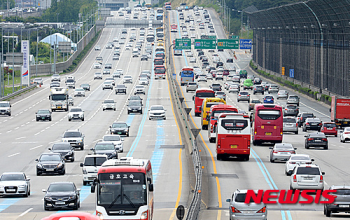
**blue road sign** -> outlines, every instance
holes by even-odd
[[[289,76],[290,78],[294,78],[294,69],[290,69],[289,72]]]
[[[240,49],[252,49],[252,40],[250,39],[240,39]]]
[[[200,42],[196,42],[195,45],[196,47],[200,47],[201,45],[201,43]]]

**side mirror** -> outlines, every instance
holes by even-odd
[[[153,190],[153,184],[149,184],[149,191],[153,192],[154,188]]]
[[[313,159],[311,159],[311,161],[316,161]]]
[[[79,192],[82,190],[79,188],[76,190]]]
[[[34,160],[37,162],[40,160],[36,159]]]
[[[150,111],[150,109],[147,110]]]
[[[80,163],[80,167],[83,167],[83,163]]]
[[[43,191],[45,194],[46,190],[47,189],[42,189],[42,193]]]
[[[53,149],[49,148],[47,149],[51,151]]]
[[[272,150],[273,148],[274,147],[270,147],[268,148]]]
[[[192,100],[194,101],[195,100],[195,96],[192,96]]]
[[[89,150],[94,151],[94,149],[92,148]]]
[[[25,179],[28,181],[30,181],[30,178]]]
[[[322,175],[325,175],[325,172],[322,172]]]
[[[308,137],[306,134],[304,137]]]
[[[231,201],[231,199],[225,199],[227,200],[225,201],[230,203]]]

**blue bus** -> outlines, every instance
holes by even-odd
[[[172,10],[171,5],[166,5],[165,8],[167,10],[171,10],[171,8]]]
[[[183,67],[180,73],[181,77],[181,86],[187,85],[187,83],[192,82],[194,82],[194,71],[192,67],[185,67],[187,66]]]

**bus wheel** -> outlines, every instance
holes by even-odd
[[[217,160],[221,160],[221,155],[217,154]]]
[[[259,141],[253,140],[253,145],[258,146],[259,145]]]
[[[246,161],[249,161],[249,155],[245,155],[243,159]]]

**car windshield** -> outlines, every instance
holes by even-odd
[[[240,95],[248,95],[250,93],[246,92],[240,92]]]
[[[238,193],[235,198],[235,202],[237,202],[244,203],[246,198],[246,193]],[[254,202],[252,198],[251,197],[250,203],[253,203]]]
[[[71,149],[71,145],[68,143],[66,144],[55,144],[52,146],[52,150],[69,150]]]
[[[129,106],[141,106],[141,102],[139,101],[130,101],[129,104]]]
[[[81,137],[81,133],[79,132],[65,132],[64,134],[64,138],[77,137]]]
[[[151,110],[164,110],[163,106],[153,106],[152,105]]]
[[[274,149],[279,150],[285,149],[288,150],[294,150],[293,146],[290,144],[286,145],[288,144],[277,144],[279,145],[276,144],[274,148]]]
[[[259,110],[258,113],[258,115],[261,119],[266,120],[275,120],[279,118],[281,116],[281,112],[277,110]]]
[[[96,144],[95,146],[95,150],[114,150],[114,144]]]
[[[124,123],[113,123],[112,126],[112,128],[127,128],[127,125]]]
[[[38,112],[36,113],[41,114],[50,114],[50,111],[48,110],[38,110]]]
[[[332,123],[324,123],[324,127],[328,128],[332,128],[336,127],[336,124]]]
[[[125,88],[125,85],[117,85],[117,88]]]
[[[323,133],[312,133],[308,136],[312,138],[314,138],[312,137],[318,138],[322,137],[320,138],[326,138],[325,134]]]
[[[70,192],[74,191],[74,185],[72,184],[64,184],[61,183],[57,184],[51,184],[48,189],[47,191],[50,192]]]
[[[45,154],[40,157],[40,161],[61,161],[61,158],[59,154],[50,154],[52,155],[48,154]]]
[[[84,162],[84,166],[100,166],[106,161],[106,157],[86,157]]]
[[[89,84],[81,84],[81,87],[89,87]]]
[[[297,170],[296,174],[307,175],[320,175],[320,171],[319,168],[313,167],[299,167]]]
[[[144,89],[144,86],[136,86],[137,89]]]
[[[78,108],[72,108],[71,107],[70,112],[82,112],[82,109]]]
[[[290,160],[299,160],[297,161],[304,160],[310,160],[310,158],[306,156],[301,156],[297,155],[295,156],[291,156]]]
[[[114,100],[104,100],[104,103],[114,103]]]
[[[119,135],[111,135],[109,136],[104,136],[103,140],[106,141],[121,141],[121,139]]]
[[[294,118],[283,118],[283,122],[286,123],[296,123],[296,119]]]
[[[25,179],[23,174],[3,174],[1,177],[0,181],[24,181]]]

